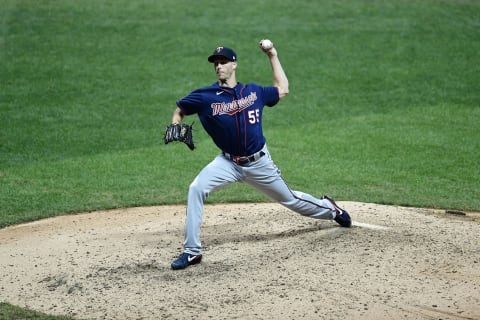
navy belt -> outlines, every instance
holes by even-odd
[[[260,151],[256,153],[248,156],[236,156],[223,152],[223,155],[228,159],[234,162],[239,165],[244,165],[258,160],[266,154],[264,151]]]

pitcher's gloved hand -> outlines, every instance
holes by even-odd
[[[179,124],[171,124],[166,127],[164,139],[165,144],[176,141],[185,143],[190,149],[190,150],[194,150],[193,134],[192,129],[193,124],[191,125],[181,123]]]

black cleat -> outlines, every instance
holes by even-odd
[[[323,196],[323,199],[326,199],[330,201],[333,205],[336,210],[336,216],[334,219],[340,226],[348,228],[351,227],[352,223],[351,218],[347,211],[341,208],[337,205],[333,199],[327,196]]]
[[[201,262],[202,256],[201,254],[197,255],[194,255],[184,252],[177,259],[172,262],[171,267],[175,270],[184,269],[191,265],[197,264]]]

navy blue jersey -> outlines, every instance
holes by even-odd
[[[265,87],[254,83],[246,84],[238,83],[235,88],[223,87],[216,83],[212,85],[198,89],[176,102],[185,115],[197,114],[204,128],[211,137],[216,145],[224,152],[237,156],[246,156],[258,152],[264,145],[266,140],[263,134],[262,123],[262,115],[264,106],[273,107],[279,100],[279,93],[277,87]]]

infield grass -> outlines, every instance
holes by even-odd
[[[337,199],[412,206],[480,210],[480,59],[480,3],[476,1],[291,1],[244,1],[232,11],[230,1],[220,0],[207,7],[203,1],[72,1],[26,1],[0,0],[0,227],[56,215],[109,208],[185,203],[188,186],[198,172],[218,152],[195,117],[186,118],[187,122],[195,121],[193,134],[198,148],[193,153],[182,144],[164,146],[162,139],[165,126],[169,123],[176,100],[196,88],[216,81],[213,71],[205,58],[219,45],[232,46],[239,55],[239,81],[271,84],[271,73],[267,59],[256,46],[261,38],[271,38],[275,43],[290,81],[290,95],[274,108],[265,111],[264,128],[273,157],[292,188],[318,195],[329,194]],[[216,192],[208,199],[212,202],[270,201],[255,191],[241,184]]]
[[[30,310],[24,309],[5,303],[0,302],[0,319],[5,320],[67,320],[73,318],[61,316],[54,316],[48,315]]]
[[[193,122],[198,149],[192,153],[183,145],[162,145],[163,130],[170,120],[175,101],[195,88],[215,81],[213,70],[205,58],[218,44],[232,46],[239,52],[239,80],[271,84],[271,73],[267,60],[256,47],[257,40],[268,37],[275,41],[291,85],[291,95],[265,114],[265,132],[274,158],[293,188],[317,194],[327,193],[341,200],[476,210],[480,209],[479,130],[480,117],[479,2],[415,1],[406,2],[390,1],[362,3],[356,1],[338,2],[332,1],[283,3],[253,2],[244,5],[232,16],[221,18],[222,1],[205,11],[199,2],[180,3],[151,1],[81,1],[2,1],[1,61],[0,198],[0,226],[71,212],[130,206],[184,203],[188,184],[217,151],[195,117],[185,119]],[[262,201],[269,200],[244,186],[235,186],[213,195],[211,201]],[[256,14],[266,8],[272,12],[267,15]]]

